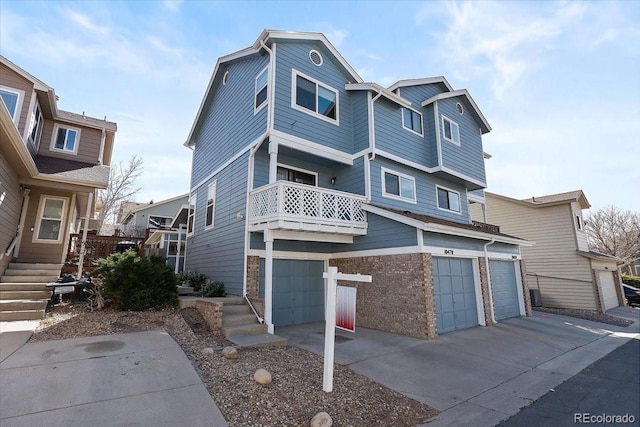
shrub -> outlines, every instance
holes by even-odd
[[[223,283],[218,281],[211,282],[207,281],[198,294],[203,297],[222,297],[226,296],[226,292]]]
[[[624,275],[623,273],[622,278],[622,282],[625,284],[638,288],[640,288],[640,276],[636,276]]]
[[[127,251],[123,253],[114,254],[106,258],[98,260],[98,267],[91,276],[101,276],[105,293],[111,298],[118,309],[140,311],[148,309],[158,309],[175,306],[178,301],[178,294],[176,286],[176,277],[171,266],[167,266],[164,258],[155,256],[146,258],[139,256],[135,251]]]
[[[195,272],[188,271],[186,272],[182,272],[177,274],[177,281],[185,286],[192,287],[196,293],[200,292],[201,290],[208,281],[207,276],[203,274]]]

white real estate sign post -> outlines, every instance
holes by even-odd
[[[331,392],[333,388],[333,371],[335,342],[336,314],[336,306],[337,284],[337,280],[361,282],[371,282],[373,278],[369,275],[351,274],[345,274],[337,272],[337,267],[329,267],[328,272],[323,273],[323,278],[327,280],[327,289],[325,319],[325,335],[324,358],[323,385],[324,392]]]

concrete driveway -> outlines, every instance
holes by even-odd
[[[494,426],[613,350],[632,339],[639,339],[640,309],[619,307],[607,313],[635,320],[634,324],[626,328],[547,313],[535,312],[533,317],[508,319],[493,327],[477,327],[442,335],[433,341],[426,341],[360,328],[353,334],[341,331],[337,332],[335,359],[337,363],[348,365],[354,370],[390,388],[442,411],[438,419],[427,425],[431,427],[459,425]],[[288,344],[304,348],[321,355],[323,351],[323,323],[278,327],[275,333],[288,339]]]
[[[175,341],[164,330],[85,338],[29,343],[11,351],[3,344],[9,354],[0,364],[0,423],[3,427],[24,426],[147,426],[227,426],[226,422],[189,360]],[[19,337],[2,333],[0,339],[10,336]]]

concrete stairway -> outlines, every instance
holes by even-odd
[[[52,291],[46,287],[46,283],[54,281],[60,276],[61,264],[19,263],[11,263],[0,280],[0,321],[37,320],[44,318],[46,307],[52,295]]]
[[[245,302],[243,298],[239,297],[225,301],[223,308],[223,321],[222,332],[228,340],[241,347],[285,347],[287,342],[284,338],[271,334],[267,334],[267,326],[258,322],[249,305]]]

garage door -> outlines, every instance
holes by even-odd
[[[440,258],[434,257],[433,266],[437,322],[438,333],[445,333],[455,330],[467,328],[478,325],[478,318],[472,262],[470,259],[446,258]]]
[[[490,264],[491,284],[495,315],[496,320],[500,320],[513,317],[520,316],[520,307],[517,288],[518,286],[516,279],[515,266],[513,261],[499,261],[491,260]]]
[[[322,276],[324,268],[324,261],[290,260],[275,259],[273,263],[273,288],[272,319],[274,326],[281,326],[319,321],[324,320],[324,280]],[[260,296],[264,299],[264,260],[261,260],[260,279]]]
[[[615,287],[615,283],[613,273],[609,271],[598,271],[600,282],[601,290],[603,298],[604,304],[604,309],[606,310],[619,306],[618,299]]]

